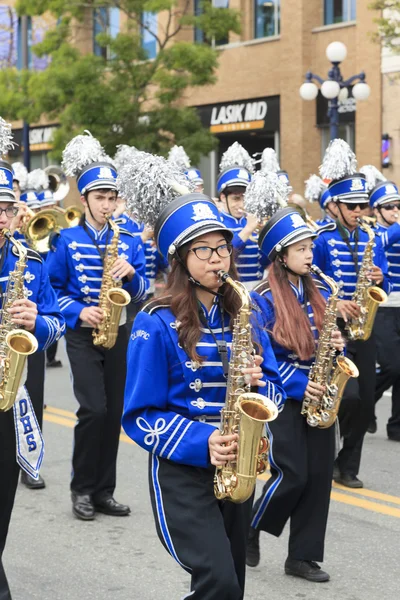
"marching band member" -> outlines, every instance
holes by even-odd
[[[339,320],[339,328],[344,331],[349,320],[358,318],[361,308],[352,300],[368,240],[368,235],[359,225],[360,212],[368,203],[368,194],[366,190],[366,179],[364,175],[356,172],[357,165],[355,156],[345,141],[337,139],[333,141],[327,149],[321,169],[321,176],[331,180],[328,189],[333,201],[337,217],[336,223],[331,225],[331,230],[322,232],[315,241],[314,262],[325,274],[333,278],[341,288],[338,308],[343,318]],[[340,430],[343,441],[343,446],[336,460],[334,474],[335,481],[349,487],[356,488],[363,487],[363,483],[357,477],[360,467],[363,439],[373,415],[374,402],[376,350],[373,334],[368,340],[349,340],[347,347],[347,355],[356,365],[359,371],[359,378],[348,381],[339,412]],[[374,265],[369,274],[369,279],[389,294],[391,286],[386,258],[379,238],[375,238],[374,249]]]
[[[21,194],[22,190],[25,190],[27,183],[28,176],[28,172],[26,168],[23,164],[19,162],[14,162],[16,163],[12,163],[12,167],[14,175],[13,178],[13,189],[15,196],[17,202],[20,202],[21,198]]]
[[[398,222],[400,207],[400,195],[397,185],[390,181],[379,181],[370,192],[370,205],[373,210],[377,220],[375,230],[382,242],[385,252],[389,268],[389,273],[393,281],[393,290],[386,303],[379,308],[377,313],[374,330],[377,346],[377,361],[379,365],[376,378],[375,403],[380,399],[385,391],[392,388],[392,404],[391,415],[387,424],[387,434],[389,439],[393,441],[400,441],[400,289],[400,226]],[[377,426],[375,417],[369,425],[368,431],[375,433]]]
[[[174,145],[170,150],[168,156],[168,161],[172,164],[180,169],[184,174],[188,180],[192,183],[194,187],[194,191],[202,193],[204,192],[204,181],[201,174],[200,170],[196,168],[191,166],[191,162],[189,157],[183,147],[183,146]]]
[[[260,232],[259,246],[271,262],[267,278],[254,289],[251,297],[261,313],[264,331],[268,331],[277,362],[287,400],[277,420],[267,424],[270,442],[269,457],[271,476],[254,505],[247,549],[247,565],[256,567],[260,559],[259,537],[262,530],[279,537],[290,518],[290,527],[288,555],[285,564],[285,573],[315,582],[328,581],[330,576],[316,563],[323,560],[325,534],[328,515],[334,456],[335,437],[334,428],[322,429],[310,427],[301,412],[304,396],[319,401],[325,388],[308,379],[309,370],[315,359],[316,344],[321,330],[328,292],[321,283],[313,280],[309,273],[313,258],[313,240],[318,233],[309,228],[296,210],[288,207],[282,209],[280,199],[285,198],[273,173],[263,185],[262,174],[249,185],[247,202],[258,208],[260,220],[270,219]],[[343,348],[343,341],[339,332],[332,332],[332,343],[340,352]]]
[[[217,183],[217,191],[220,203],[222,220],[228,228],[234,232],[233,242],[234,256],[240,279],[250,291],[262,278],[266,262],[265,258],[259,253],[256,230],[260,225],[256,217],[250,213],[244,214],[244,195],[251,178],[254,168],[251,158],[241,145],[236,142],[223,154],[220,165],[220,173]]]
[[[51,281],[59,300],[61,311],[67,322],[66,344],[73,377],[74,392],[79,405],[77,413],[78,421],[74,431],[73,470],[71,485],[72,510],[77,519],[93,520],[96,511],[115,516],[127,516],[130,512],[129,507],[116,502],[113,496],[116,483],[116,465],[123,400],[126,365],[125,357],[127,341],[124,314],[121,320],[115,345],[109,349],[94,344],[93,333],[101,324],[106,316],[98,305],[101,287],[111,278],[123,282],[123,286],[130,294],[134,302],[139,302],[146,296],[147,282],[144,274],[145,268],[144,252],[139,240],[124,230],[119,231],[118,256],[110,271],[106,273],[103,268],[114,234],[106,218],[114,212],[117,196],[116,171],[110,163],[104,161],[102,147],[90,134],[74,137],[63,152],[63,167],[67,175],[77,177],[77,182],[85,212],[80,225],[62,230],[55,239],[47,260]]]
[[[332,209],[333,204],[329,192],[327,184],[318,176],[314,174],[309,177],[305,182],[305,198],[310,202],[319,202],[324,217],[316,221],[317,225],[321,227],[336,221],[336,217]]]
[[[189,193],[168,203],[168,192],[160,193],[160,187],[154,181],[167,163],[158,157],[152,157],[152,168],[144,161],[142,168],[142,180],[151,181],[148,197],[141,191],[140,176],[131,179],[132,193],[124,189],[128,204],[141,204],[142,219],[146,222],[161,212],[154,227],[158,250],[172,262],[165,296],[150,303],[137,315],[132,331],[128,352],[128,365],[123,426],[129,436],[150,453],[149,462],[150,493],[157,532],[161,542],[174,559],[191,575],[191,598],[205,600],[242,600],[244,593],[246,540],[251,508],[251,499],[242,504],[216,500],[213,487],[215,467],[235,457],[237,435],[221,436],[219,431],[220,411],[224,404],[230,345],[232,339],[231,324],[237,313],[240,303],[230,287],[220,281],[218,270],[224,270],[237,277],[232,257],[232,234],[220,220],[218,209],[210,198],[200,193]],[[263,358],[256,356],[254,367],[244,369],[251,383],[277,403],[283,399],[276,363],[266,333],[260,332],[259,344],[263,350]],[[163,198],[159,210],[150,205],[150,198]],[[180,173],[176,170],[176,182],[185,185]],[[169,174],[165,179],[173,186],[174,177]]]
[[[2,483],[0,487],[0,597],[5,600],[11,600],[11,595],[1,560],[5,545],[16,491],[20,467],[34,479],[38,478],[44,450],[43,441],[30,397],[25,387],[21,387],[18,393],[16,402],[13,408],[5,412],[0,412],[0,473]],[[46,268],[40,256],[32,250],[28,250],[26,269],[24,273],[24,283],[27,294],[26,298],[19,298],[14,301],[10,310],[15,328],[23,328],[33,333],[37,340],[39,350],[43,350],[65,333],[65,321],[60,312],[56,296],[50,284]],[[0,231],[9,230],[13,231],[18,225],[18,209],[13,187],[13,172],[11,166],[2,159],[0,165]],[[15,269],[19,256],[16,246],[0,234],[0,264],[1,300],[4,301],[10,275]],[[11,128],[1,119],[0,124],[2,146],[4,142],[4,130],[11,136]],[[3,154],[8,148],[3,146],[1,150]],[[2,356],[6,349],[1,348]]]

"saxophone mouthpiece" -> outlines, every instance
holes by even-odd
[[[230,274],[222,270],[219,271],[218,272],[218,277],[224,282],[226,282],[229,277],[230,279]]]
[[[310,273],[312,273],[316,275],[320,275],[322,271],[321,270],[320,268],[315,265],[311,265],[310,269]]]

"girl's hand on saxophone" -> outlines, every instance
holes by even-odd
[[[111,276],[117,280],[121,280],[126,277],[130,282],[135,274],[135,268],[123,258],[119,257],[115,262],[110,272]]]
[[[342,352],[345,346],[345,343],[340,331],[336,329],[332,331],[331,340],[331,342],[336,351]]]
[[[382,283],[384,278],[382,270],[377,266],[374,265],[368,272],[368,278],[376,284],[379,285]]]
[[[309,380],[304,394],[305,398],[309,399],[312,401],[318,402],[321,398],[323,394],[325,391],[325,387],[319,384]]]
[[[338,312],[347,324],[348,320],[353,318],[356,319],[359,315],[360,309],[357,303],[351,300],[339,300],[337,304],[337,310]]]
[[[236,458],[238,434],[226,435],[222,436],[219,430],[215,430],[210,436],[208,440],[209,451],[211,464],[215,466],[224,466],[228,461],[232,461]]]
[[[22,327],[28,331],[34,331],[36,323],[36,319],[38,314],[37,305],[31,301],[26,298],[22,298],[14,301],[12,305],[8,310],[12,317],[12,322],[16,325]]]
[[[252,386],[265,387],[267,382],[262,381],[263,373],[260,365],[263,361],[263,357],[259,355],[256,355],[252,357],[254,364],[254,366],[246,368],[242,371],[245,375],[246,382]]]

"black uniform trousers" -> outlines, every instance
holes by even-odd
[[[0,412],[0,476],[1,480],[0,491],[0,600],[11,600],[11,595],[2,563],[2,557],[6,542],[17,487],[19,472],[20,468],[16,461],[16,446],[14,424],[13,411],[12,409],[6,412]]]
[[[25,384],[32,402],[35,413],[41,430],[42,430],[43,418],[44,394],[45,372],[45,351],[40,351],[28,356],[27,363],[27,378]]]
[[[251,515],[252,498],[242,504],[237,504],[227,501],[218,501],[214,494],[213,483],[215,468],[198,468],[179,464],[149,454],[149,480],[151,501],[158,535],[163,545],[175,559],[191,576],[191,593],[186,596],[192,600],[242,600],[244,596],[245,575],[246,543]]]
[[[374,331],[377,348],[377,361],[380,367],[376,377],[375,399],[375,403],[380,399],[386,390],[392,387],[392,413],[387,424],[387,432],[389,437],[393,436],[400,439],[400,307],[383,307],[378,310],[375,322]]]
[[[288,556],[297,560],[322,561],[324,556],[324,544],[329,508],[333,469],[335,441],[335,428],[322,429],[310,427],[301,413],[302,402],[288,398],[283,410],[276,419],[267,425],[270,441],[270,450],[269,454],[271,477],[264,486],[262,494],[254,504],[251,524],[254,529],[265,531],[277,537],[281,535],[286,523],[290,517],[290,530]]]
[[[340,434],[343,439],[343,445],[336,460],[336,464],[342,474],[358,475],[360,466],[363,441],[369,425],[374,415],[374,405],[376,370],[375,366],[376,358],[376,348],[374,334],[366,341],[348,341],[346,348],[346,354],[356,365],[359,371],[359,377],[349,379],[344,392],[339,411]],[[340,329],[343,324],[339,323]]]
[[[51,363],[54,359],[55,360],[56,355],[58,346],[58,342],[57,341],[47,348],[46,353],[47,362]]]
[[[82,327],[76,330],[67,329],[66,337],[67,352],[72,370],[74,392],[79,405],[77,416],[78,420],[74,432],[74,445],[72,462],[73,470],[71,485],[71,490],[79,494],[90,494],[95,500],[112,496],[116,485],[116,464],[123,406],[126,368],[127,331],[125,326],[120,326],[116,343],[113,348],[107,349],[93,344],[92,329]]]

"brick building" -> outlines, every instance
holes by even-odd
[[[326,78],[330,65],[325,55],[326,46],[333,41],[341,41],[346,45],[348,54],[341,66],[343,77],[347,78],[364,70],[372,93],[367,101],[357,103],[351,96],[340,106],[340,134],[355,149],[360,165],[370,163],[381,169],[382,157],[382,135],[388,134],[390,166],[383,172],[390,178],[400,182],[400,118],[398,105],[399,83],[395,75],[400,69],[400,58],[381,53],[380,45],[371,40],[371,33],[376,31],[375,19],[379,14],[369,10],[367,0],[213,0],[216,6],[227,6],[240,12],[242,25],[241,35],[234,34],[217,48],[220,54],[216,85],[196,89],[186,94],[184,101],[196,107],[203,122],[219,139],[219,150],[202,159],[200,166],[205,179],[207,192],[214,193],[220,155],[233,141],[238,140],[251,154],[262,151],[266,146],[274,147],[279,154],[281,166],[288,172],[295,191],[303,193],[305,179],[317,170],[329,139],[327,103],[320,93],[316,101],[306,102],[299,96],[299,88],[308,69]],[[48,150],[51,146],[51,125],[43,123],[32,129],[33,166],[44,166]],[[89,12],[86,21],[76,29],[75,43],[85,52],[104,52],[94,41],[99,25]],[[106,18],[109,32],[116,33],[125,25],[117,9],[110,9]],[[182,33],[184,39],[203,42],[201,32],[187,28]],[[157,52],[156,44],[144,34],[143,41],[150,58]],[[162,26],[163,14],[148,16],[155,28]],[[199,0],[193,0],[192,11],[201,10]]]

